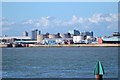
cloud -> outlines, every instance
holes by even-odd
[[[71,16],[71,18],[67,20],[57,18],[53,16],[47,16],[36,19],[30,19],[26,20],[21,23],[22,22],[10,22],[8,19],[4,18],[0,18],[1,23],[2,21],[3,30],[16,30],[14,29],[16,27],[22,31],[26,30],[30,29],[28,30],[32,29],[37,28],[45,32],[54,32],[52,33],[59,32],[63,32],[61,31],[65,32],[72,29],[79,29],[81,31],[90,31],[88,30],[93,31],[100,32],[104,30],[113,31],[117,30],[118,28],[118,24],[117,26],[118,20],[118,16],[120,15],[116,14],[110,14],[112,13],[108,14],[99,13],[95,14],[94,14],[90,17],[85,17],[77,16],[75,15]],[[14,28],[12,28],[13,24],[14,26]]]
[[[40,26],[44,26],[44,27],[49,25],[50,19],[49,21],[49,17],[42,17],[41,19],[37,21],[36,25],[37,27]]]
[[[41,17],[40,19],[32,20],[33,19],[28,20],[25,22],[23,23],[28,24],[33,24],[37,26],[45,26],[43,27],[48,26],[50,26],[52,24],[59,26],[61,26],[65,25],[65,26],[69,25],[70,27],[70,25],[83,24],[89,23],[90,24],[100,24],[102,22],[107,22],[112,23],[113,22],[117,22],[117,18],[118,18],[117,14],[104,14],[101,13],[97,14],[93,14],[93,16],[89,18],[86,18],[78,17],[75,15],[72,16],[71,20],[66,20],[68,21],[56,19],[53,17],[49,16],[45,17]]]
[[[46,30],[48,32],[52,30],[54,32],[60,31],[60,33],[63,29],[63,31],[67,31],[71,29],[76,29],[74,28],[81,30],[81,31],[84,30],[85,32],[85,30],[89,31],[87,30],[95,31],[100,30],[98,31],[102,30],[100,31],[105,30],[115,30],[119,29],[116,27],[118,27],[117,22],[118,22],[118,18],[117,14],[110,14],[112,13],[108,14],[98,13],[97,14],[93,14],[91,17],[85,18],[84,18],[80,16],[73,15],[71,18],[72,19],[67,20],[63,20],[56,18],[52,16],[40,17],[42,18],[31,20],[33,19],[26,20],[26,22],[24,22],[26,25],[31,26],[35,26],[31,28],[37,28],[42,30]]]
[[[75,14],[72,18],[72,22],[70,23],[83,24],[87,24],[85,25],[90,24],[88,25],[93,24],[91,25],[95,24],[99,24],[103,23],[101,22],[106,23],[104,22],[109,23],[117,22],[118,21],[118,17],[117,14],[104,14],[101,13],[97,14],[93,14],[93,16],[89,18],[76,17]],[[68,23],[69,23],[69,22],[68,21]]]
[[[9,21],[9,20],[4,17],[0,18],[0,24],[2,24],[2,27],[7,27],[12,25],[16,23],[12,22]]]
[[[16,23],[12,22],[9,22],[5,21],[6,22],[2,22],[2,27],[12,26],[12,25]]]
[[[78,21],[78,22],[82,24],[88,22],[89,20],[89,18],[87,19],[88,18],[84,18],[80,17]]]
[[[28,25],[33,25],[35,27],[46,27],[50,25],[50,24],[54,22],[52,21],[56,19],[55,18],[50,16],[46,16],[48,17],[42,17],[39,19],[34,20],[30,19],[25,21],[24,23],[23,21],[23,24]]]
[[[78,17],[74,15],[73,14],[72,21],[74,23],[78,22]]]
[[[99,13],[101,14],[95,14],[90,18],[88,20],[93,23],[106,22],[111,22],[116,21],[118,17],[117,18],[117,14],[105,14]]]
[[[35,22],[31,19],[28,20],[22,23],[25,24],[33,24]]]
[[[2,31],[2,32],[7,31],[8,31],[12,28],[10,27],[15,24],[14,22],[10,22],[7,18],[3,17],[1,17],[0,20],[0,24]]]

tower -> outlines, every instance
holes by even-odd
[[[31,38],[34,40],[38,39],[37,38],[37,33],[38,29],[34,29],[36,30],[32,30],[32,34]]]

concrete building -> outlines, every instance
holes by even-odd
[[[38,29],[34,29],[36,30],[32,30],[32,34],[31,39],[33,40],[37,40],[37,33]]]
[[[38,33],[37,37],[37,41],[38,43],[41,42],[42,43],[44,38],[42,34],[40,36]]]
[[[37,35],[40,35],[41,33],[42,32],[37,30],[39,29],[34,29],[36,30],[32,30],[31,39],[33,40],[37,40]]]

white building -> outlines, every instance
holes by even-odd
[[[73,36],[73,42],[76,43],[82,43],[84,39],[84,36]]]
[[[1,36],[0,39],[1,44],[2,42],[7,43],[14,43],[16,41],[26,41],[32,39],[30,37],[26,36],[8,36],[10,37],[6,36]]]

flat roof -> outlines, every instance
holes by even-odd
[[[109,38],[103,38],[104,41],[120,41],[120,37],[111,37]]]
[[[5,37],[1,36],[0,35],[0,39],[15,39],[13,38],[20,39],[32,39],[28,36],[3,36]]]

